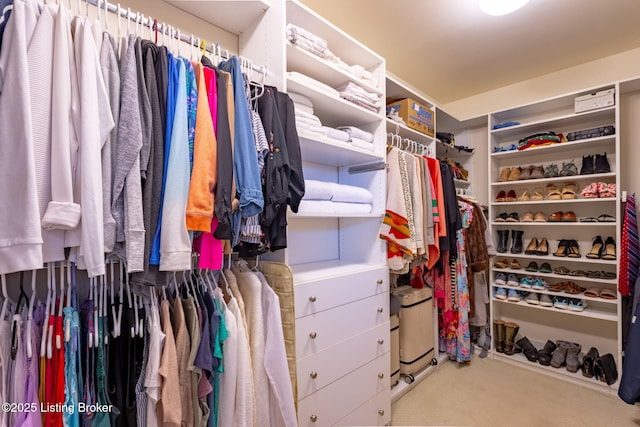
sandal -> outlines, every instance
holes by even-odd
[[[510,269],[518,270],[523,268],[522,267],[522,266],[517,259],[514,258],[511,262],[510,265]]]
[[[597,183],[592,183],[582,189],[581,194],[583,198],[598,198],[599,196],[598,194]]]
[[[600,292],[600,297],[604,299],[611,300],[615,300],[617,299],[617,295],[616,291],[608,288],[603,288]]]
[[[604,243],[601,236],[596,236],[593,240],[591,251],[586,255],[587,258],[594,259],[600,259],[602,255],[604,244]]]
[[[524,190],[518,198],[517,200],[520,201],[528,201],[530,200],[530,196],[527,190]]]
[[[586,273],[586,277],[591,278],[601,278],[601,272],[599,271],[587,271]]]
[[[535,188],[534,190],[533,188],[533,193],[530,198],[531,201],[540,201],[544,200],[544,197],[542,188]]]
[[[607,238],[604,244],[604,252],[601,256],[601,259],[608,260],[615,260],[616,258],[616,247],[615,240],[611,237],[607,237]]]
[[[616,218],[613,216],[607,214],[603,214],[599,216],[598,215],[597,220],[599,222],[616,222]]]
[[[598,222],[598,219],[594,217],[581,217],[580,219],[579,217],[579,222]]]
[[[548,290],[552,292],[564,292],[566,288],[566,282],[557,282],[559,283],[551,284],[548,288]]]
[[[599,288],[593,287],[595,288],[590,288],[585,290],[584,293],[585,296],[593,298],[599,298],[601,293],[601,292]]]
[[[569,274],[570,276],[579,277],[584,277],[586,276],[586,272],[582,270],[571,270]]]
[[[552,271],[552,270],[549,263],[545,262],[540,267],[538,271],[541,273],[551,273]]]
[[[546,199],[549,200],[561,200],[562,198],[562,193],[558,188],[556,185],[551,183],[552,184],[548,184],[545,188],[546,192]]]
[[[571,182],[570,183],[566,183],[562,188],[562,192],[561,192],[563,201],[564,200],[571,199],[576,199],[576,196],[577,186],[575,183]]]
[[[569,269],[563,266],[559,266],[561,267],[556,267],[553,271],[554,274],[561,275],[569,275],[570,271]]]
[[[579,246],[576,240],[570,240],[569,243],[567,250],[567,256],[571,258],[580,258],[581,256]]]
[[[567,293],[572,294],[580,294],[584,292],[585,288],[578,285],[575,282],[569,281],[565,284],[566,291]]]
[[[563,239],[559,242],[557,250],[553,253],[553,255],[559,257],[563,257],[567,256],[567,252],[569,245],[569,240]]]
[[[614,279],[617,277],[616,273],[612,272],[602,271],[600,272],[601,276],[599,276],[603,279]]]

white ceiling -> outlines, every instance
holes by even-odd
[[[384,57],[387,62],[387,70],[411,84],[440,103],[447,103],[532,78],[632,49],[640,47],[640,0],[531,0],[521,9],[510,15],[496,17],[484,15],[477,6],[477,0],[301,0],[310,8]]]

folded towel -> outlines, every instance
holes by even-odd
[[[334,188],[334,183],[315,180],[311,180],[305,179],[305,193],[302,200],[324,200],[328,201],[331,200],[334,194],[333,192]]]
[[[325,131],[327,136],[329,138],[345,142],[349,142],[350,136],[347,132],[337,129],[331,127],[323,126],[322,127],[323,131]]]
[[[311,114],[307,112],[303,111],[296,111],[295,114],[296,118],[300,117],[320,123],[320,119],[315,115],[311,113]]]
[[[345,100],[361,107],[367,110],[377,113],[380,107],[379,104],[375,105],[366,100],[363,99],[357,95],[345,92],[339,92],[340,97]]]
[[[367,150],[372,151],[374,150],[374,146],[372,142],[367,142],[367,141],[352,137],[349,142],[355,147],[362,148]]]
[[[298,212],[299,214],[326,213],[334,213],[334,203],[330,201],[320,200],[306,200],[302,199],[299,205]]]
[[[341,126],[336,129],[342,130],[348,133],[351,138],[355,137],[356,138],[369,142],[373,142],[374,138],[373,134],[356,127],[352,126]]]
[[[352,82],[348,82],[337,88],[338,91],[352,94],[362,98],[362,99],[370,101],[372,103],[379,103],[380,99],[380,95],[367,91],[363,88],[356,84]]]
[[[294,104],[299,105],[303,105],[308,107],[313,108],[313,104],[311,100],[307,97],[304,95],[294,92],[289,92],[287,93],[294,103]]]
[[[325,93],[326,94],[338,98],[340,93],[333,88],[310,77],[300,73],[293,71],[295,72],[287,72],[287,78],[297,83]]]
[[[323,140],[326,136],[320,132],[320,128],[311,127],[303,124],[296,124],[296,129],[299,137],[304,138],[315,140]]]
[[[340,214],[367,214],[371,213],[372,209],[372,204],[357,203],[333,202],[334,212]]]
[[[287,39],[291,42],[312,53],[318,56],[325,58],[327,57],[328,45],[327,41],[304,29],[292,24],[288,24],[286,30]]]
[[[298,112],[302,112],[313,115],[315,113],[314,112],[313,108],[303,104],[301,104],[294,102],[294,109],[296,113]]]
[[[372,203],[373,199],[372,193],[368,190],[360,187],[349,185],[331,183],[333,197],[330,199],[335,202],[363,203],[368,204]]]
[[[296,122],[297,123],[305,124],[305,125],[318,128],[319,130],[322,126],[321,122],[317,117],[313,116],[309,117],[296,114],[295,116]]]

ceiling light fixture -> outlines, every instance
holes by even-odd
[[[505,15],[513,12],[519,9],[525,5],[529,0],[479,0],[479,5],[481,10],[488,15],[497,16]]]

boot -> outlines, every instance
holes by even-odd
[[[520,230],[512,230],[512,242],[511,253],[517,254],[523,252],[523,246],[522,239],[524,231]]]
[[[571,345],[571,343],[561,340],[557,340],[557,349],[553,352],[551,362],[551,366],[555,368],[559,368],[566,363],[566,358],[568,350]]]
[[[500,353],[504,353],[505,343],[505,322],[502,320],[494,320],[494,325],[495,329],[494,333],[495,341],[495,347],[496,351]]]
[[[584,377],[591,378],[594,376],[594,366],[595,362],[599,357],[599,353],[596,347],[591,347],[585,356],[583,360],[582,370],[582,374]]]
[[[611,171],[606,152],[605,153],[601,155],[596,153],[595,158],[594,173],[598,174],[603,173],[608,173]]]
[[[595,167],[594,162],[594,155],[586,155],[588,156],[583,156],[582,161],[582,166],[580,172],[581,175],[593,174],[594,172]]]
[[[535,363],[538,359],[538,351],[528,339],[527,337],[523,337],[515,343],[521,348],[524,354],[529,361]]]
[[[509,230],[499,230],[497,231],[498,235],[498,245],[497,249],[496,249],[498,253],[506,253],[507,251],[509,235]]]
[[[504,353],[508,355],[512,355],[516,352],[514,350],[515,344],[515,338],[519,330],[519,325],[514,322],[505,322],[505,340]]]
[[[552,341],[548,340],[542,349],[538,351],[538,360],[541,365],[545,366],[549,366],[552,358],[552,354],[557,348],[556,344]]]
[[[580,344],[574,343],[570,343],[570,346],[568,347],[566,359],[566,370],[572,373],[576,373],[580,367],[579,354],[582,348]]]

